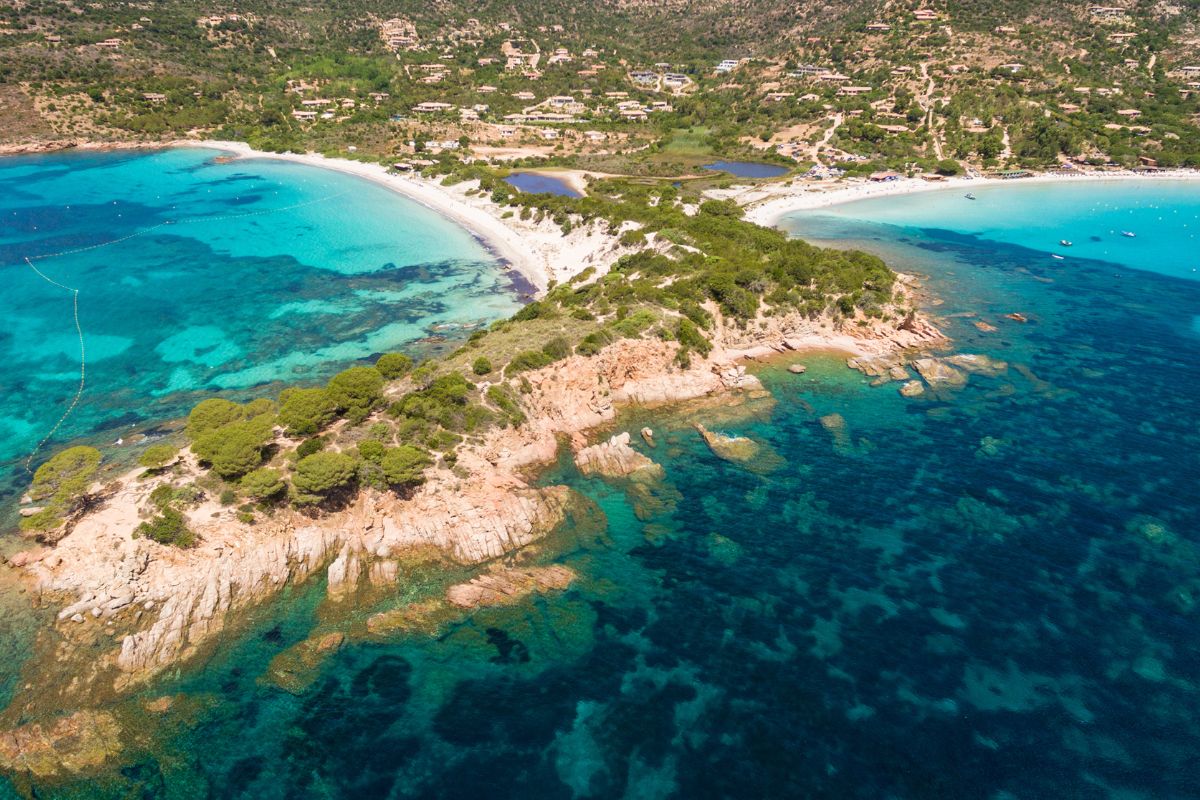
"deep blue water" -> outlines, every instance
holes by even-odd
[[[737,177],[756,178],[771,178],[786,174],[790,168],[777,165],[753,162],[731,161],[718,161],[710,164],[704,165],[704,169],[726,172]]]
[[[0,501],[29,480],[22,465],[70,405],[80,382],[80,345],[69,287],[79,289],[78,308],[86,354],[86,385],[78,405],[30,464],[79,436],[104,443],[179,414],[208,394],[264,392],[283,382],[319,380],[357,360],[393,349],[437,349],[426,337],[461,337],[468,328],[511,314],[520,304],[502,267],[469,233],[413,202],[354,176],[280,161],[242,160],[223,164],[218,151],[201,149],[0,158],[0,258],[6,305],[0,333]]]
[[[152,746],[129,755],[119,776],[42,796],[238,797],[739,798],[1195,798],[1200,716],[1196,698],[1200,650],[1200,432],[1195,403],[1200,391],[1200,282],[1097,260],[1050,261],[1042,251],[950,230],[878,224],[845,210],[791,221],[789,227],[814,239],[869,248],[924,279],[939,304],[930,307],[959,350],[1006,360],[1009,369],[945,395],[903,399],[893,385],[874,387],[836,356],[804,356],[809,372],[792,376],[783,363],[760,371],[777,404],[627,413],[619,429],[655,428],[659,446],[636,445],[666,468],[663,483],[642,488],[578,476],[566,460],[543,478],[567,482],[592,502],[539,558],[568,563],[582,576],[569,591],[448,621],[437,631],[375,638],[362,634],[365,615],[439,593],[454,578],[411,572],[403,590],[346,623],[320,606],[317,583],[260,612],[252,630],[198,670],[146,693],[183,692],[174,712],[145,718],[145,729],[159,732]],[[301,638],[342,625],[352,641],[325,664],[308,690],[293,696],[259,680],[271,658]],[[692,421],[753,438],[778,456],[747,468],[715,459],[691,428]]]
[[[524,192],[531,193],[543,193],[571,197],[581,197],[582,195],[570,186],[566,181],[546,174],[538,173],[514,172],[507,177],[505,181]]]

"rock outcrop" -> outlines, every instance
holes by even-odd
[[[575,463],[583,475],[598,475],[606,477],[624,477],[643,471],[661,477],[663,468],[630,446],[631,436],[626,432],[622,432],[599,444],[582,449],[576,454]]]
[[[485,606],[508,605],[519,601],[530,594],[565,589],[577,578],[575,572],[561,564],[539,567],[504,567],[494,568],[468,582],[449,587],[446,596],[448,601],[456,607],[470,609]]]

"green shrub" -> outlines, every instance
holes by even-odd
[[[269,468],[260,468],[250,472],[243,477],[240,484],[248,496],[257,500],[268,500],[279,496],[285,490],[286,486],[282,476],[277,470]]]
[[[50,499],[51,503],[63,504],[83,494],[88,487],[101,461],[101,453],[94,448],[86,446],[75,446],[56,454],[40,466],[35,473],[29,491],[30,497],[36,501]]]
[[[305,389],[289,389],[281,394],[278,421],[292,436],[311,436],[333,421],[336,416],[335,402],[329,392],[323,388],[307,388]]]
[[[374,463],[379,463],[387,449],[383,443],[375,440],[364,440],[358,444],[358,451],[360,458],[366,461]]]
[[[566,339],[560,336],[552,339],[543,346],[542,351],[554,361],[561,360],[571,355],[572,349]]]
[[[316,501],[336,490],[347,487],[354,479],[357,469],[357,463],[355,459],[345,454],[333,452],[319,452],[304,457],[297,462],[292,482],[300,501]]]
[[[173,463],[177,458],[179,451],[177,447],[164,443],[158,443],[150,446],[140,454],[138,461],[139,465],[149,470],[160,470]]]
[[[689,348],[706,356],[711,352],[712,346],[708,339],[704,336],[695,324],[688,318],[679,319],[675,332],[675,337],[684,348]]]
[[[389,485],[397,487],[415,485],[424,481],[423,470],[433,462],[428,454],[419,448],[409,445],[403,445],[390,449],[384,454],[381,463],[385,479]]]
[[[224,478],[237,478],[258,466],[262,460],[262,451],[269,439],[270,430],[254,420],[244,421],[206,432],[192,448],[201,459],[209,464],[214,472]]]
[[[195,442],[204,434],[243,419],[245,415],[242,407],[235,403],[221,398],[211,398],[202,401],[194,407],[189,414],[185,429],[185,433],[191,441]]]
[[[616,340],[613,334],[607,329],[601,329],[585,336],[576,349],[576,353],[586,356],[591,356],[596,354],[606,346]]]
[[[375,367],[357,366],[340,372],[330,380],[327,390],[335,407],[343,411],[354,409],[369,409],[381,400],[384,378]]]
[[[371,439],[379,442],[388,443],[392,441],[394,433],[393,426],[386,421],[379,421],[371,425],[367,432],[367,436]]]
[[[45,507],[33,516],[22,518],[20,524],[22,531],[41,531],[53,529],[60,524],[64,515],[72,511],[85,494],[101,461],[101,454],[94,447],[76,446],[58,453],[41,465],[35,473],[29,491],[30,497],[36,501],[46,501]]]
[[[410,372],[413,366],[412,358],[402,353],[387,353],[379,357],[375,364],[375,368],[386,380],[397,380]]]
[[[472,405],[469,401],[470,392],[473,386],[460,372],[452,372],[434,379],[425,389],[409,393],[391,406],[390,413],[399,419],[399,433],[402,438],[412,438],[414,425],[411,420],[416,419],[438,424],[451,430],[471,431],[486,419],[486,411],[477,405]]]
[[[411,376],[412,382],[416,385],[423,388],[428,385],[436,372],[439,364],[433,360],[427,360],[417,367],[413,372]]]
[[[640,309],[609,326],[614,332],[625,338],[637,338],[649,327],[657,321],[657,316],[648,309]]]
[[[552,363],[553,359],[545,353],[540,351],[526,351],[516,354],[505,369],[505,374],[510,376],[521,372],[540,368]]]
[[[492,363],[486,357],[480,356],[472,363],[472,370],[474,374],[482,376],[492,372],[493,368]]]
[[[226,488],[220,493],[219,500],[220,504],[224,506],[229,506],[234,504],[238,500],[236,491],[231,488]]]
[[[192,529],[187,527],[187,520],[181,512],[167,508],[157,516],[139,525],[132,530],[134,539],[144,536],[148,539],[164,545],[175,547],[191,547],[196,544],[196,534],[192,533]]]
[[[169,484],[163,484],[156,487],[150,494],[148,499],[151,504],[160,510],[171,508],[177,509],[194,507],[200,504],[205,498],[204,490],[194,484],[187,484],[180,486]]]
[[[186,520],[180,512],[172,508],[166,508],[156,517],[138,525],[134,532],[135,537],[145,537],[161,544],[184,548],[193,546],[197,541],[195,535],[186,524]]]
[[[298,458],[303,458],[323,450],[326,444],[324,437],[314,437],[304,441],[296,448],[296,454]]]
[[[507,422],[514,427],[521,425],[527,420],[519,405],[507,387],[503,385],[494,385],[487,388],[486,398],[504,414]]]
[[[540,318],[549,319],[556,316],[555,311],[552,305],[544,301],[535,301],[526,305],[512,316],[510,320],[517,321],[527,321]]]

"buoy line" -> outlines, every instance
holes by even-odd
[[[73,304],[73,318],[79,342],[80,362],[80,377],[78,387],[69,405],[55,424],[26,457],[23,467],[29,475],[33,475],[32,462],[39,452],[55,435],[73,412],[81,400],[86,384],[86,355],[85,342],[79,315],[79,289],[54,280],[36,267],[32,261],[75,255],[115,245],[149,233],[165,226],[204,222],[219,222],[283,212],[334,200],[350,192],[346,190],[332,195],[283,207],[214,217],[197,216],[164,221],[117,239],[83,247],[52,253],[22,257],[26,265],[43,280],[56,287],[71,292]]]

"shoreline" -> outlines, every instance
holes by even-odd
[[[242,141],[182,139],[160,142],[54,143],[50,146],[0,148],[0,155],[31,156],[68,152],[160,151],[175,148],[207,149],[232,157],[231,161],[260,159],[290,162],[355,176],[401,195],[463,228],[497,260],[501,270],[518,273],[512,289],[521,297],[540,296],[553,282],[562,283],[590,266],[603,271],[627,250],[612,236],[590,228],[577,228],[567,235],[549,220],[538,223],[521,219],[515,210],[494,204],[487,196],[466,194],[479,187],[474,180],[448,186],[417,175],[394,173],[381,164],[313,153],[277,153],[257,150]],[[585,171],[558,171],[520,170],[550,174],[583,192],[586,188]]]
[[[1050,184],[1151,181],[1200,181],[1200,170],[1173,170],[1154,174],[1121,173],[1035,174],[1025,178],[1011,179],[980,177],[959,177],[933,182],[911,177],[877,184],[866,181],[851,183],[842,181],[816,186],[781,184],[743,188],[738,186],[720,193],[721,199],[732,199],[745,207],[747,220],[765,227],[775,227],[787,215],[800,211],[822,209],[869,199],[894,198],[937,191],[965,191],[996,186],[1046,185]]]
[[[502,219],[495,205],[469,202],[471,198],[452,193],[451,189],[426,179],[393,173],[383,165],[338,158],[330,158],[318,153],[274,153],[255,150],[244,142],[189,140],[179,140],[163,147],[187,147],[209,149],[230,153],[238,160],[264,159],[290,162],[352,175],[384,187],[421,205],[465,229],[501,262],[500,266],[516,270],[539,294],[547,289],[551,275],[545,255],[539,248],[531,248],[529,242],[510,223],[517,219],[515,215],[510,219]]]

